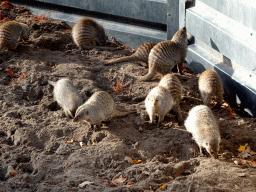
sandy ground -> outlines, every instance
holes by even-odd
[[[108,41],[105,49],[96,48],[89,50],[80,51],[72,41],[69,26],[63,22],[49,20],[43,17],[34,17],[30,15],[28,10],[21,8],[5,7],[2,2],[0,7],[2,11],[2,23],[8,19],[14,19],[28,24],[31,32],[29,40],[20,42],[17,50],[6,51],[1,58],[0,73],[0,191],[109,191],[229,191],[255,191],[256,183],[255,153],[256,149],[256,118],[238,116],[238,110],[231,110],[227,102],[219,109],[213,106],[212,110],[219,124],[222,140],[218,159],[211,159],[206,151],[204,157],[199,157],[199,148],[185,128],[183,122],[179,127],[175,113],[170,112],[166,117],[162,126],[150,125],[145,111],[144,100],[150,90],[158,84],[160,78],[159,74],[150,82],[139,82],[129,74],[142,75],[147,74],[147,69],[138,63],[124,63],[104,67],[103,62],[110,59],[132,54],[130,49],[116,45],[114,40]],[[85,102],[94,92],[101,90],[106,91],[112,95],[120,111],[137,110],[137,113],[120,118],[115,118],[103,124],[102,128],[96,131],[92,131],[86,122],[74,122],[63,115],[63,111],[53,97],[53,87],[46,82],[47,78],[54,81],[63,78],[69,78],[83,96]],[[183,92],[181,104],[182,116],[186,118],[189,110],[202,102],[198,89],[198,75],[186,71],[183,75],[176,74],[183,86]],[[246,150],[241,153],[237,150],[241,146],[247,145]],[[93,182],[86,185],[82,188],[78,185],[86,181]],[[132,163],[126,161],[127,157],[133,159]],[[6,12],[14,12],[4,16]],[[118,80],[121,86],[117,86]]]

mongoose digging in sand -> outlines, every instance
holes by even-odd
[[[199,90],[203,100],[203,103],[208,106],[210,106],[211,102],[213,96],[216,96],[216,100],[219,106],[222,104],[223,96],[224,92],[222,82],[217,72],[211,69],[207,69],[209,70],[206,70],[200,75],[199,80]]]
[[[140,46],[139,47],[135,53],[130,56],[127,56],[116,59],[113,59],[105,63],[105,65],[121,63],[122,62],[140,61],[141,61],[147,64],[148,64],[148,60],[149,54],[151,50],[156,44],[157,43],[146,43]]]
[[[0,30],[0,53],[3,53],[4,50],[9,49],[16,49],[18,45],[18,41],[23,38],[24,39],[28,39],[29,35],[29,29],[27,25],[23,23],[21,23],[14,21],[9,21],[1,25]]]
[[[86,17],[87,18],[83,18],[80,20],[73,26],[72,31],[72,36],[75,43],[81,50],[85,49],[88,46],[95,46],[98,44],[101,46],[105,44],[107,38],[106,37],[104,29],[101,25],[94,20]]]
[[[174,99],[176,99],[178,104],[180,103],[181,99],[182,91],[182,87],[181,83],[177,77],[173,74],[167,74],[163,76],[160,81],[158,85],[163,87],[167,89],[171,94]]]
[[[54,97],[58,103],[63,109],[67,118],[73,118],[78,107],[82,105],[83,104],[83,100],[81,95],[70,80],[68,79],[61,79],[56,82],[55,82],[48,80],[48,83],[54,86]]]
[[[95,93],[86,101],[86,102],[77,109],[74,120],[72,121],[77,122],[83,120],[87,121],[89,123],[92,129],[95,124],[97,128],[98,127],[100,126],[102,121],[107,121],[113,118],[113,117],[124,116],[129,115],[127,114],[135,113],[135,111],[133,112],[123,112],[119,111],[116,109],[116,105],[111,95],[108,93],[104,91],[99,91]]]
[[[148,61],[149,63],[149,70],[147,75],[140,77],[136,77],[141,81],[147,81],[152,79],[156,74],[158,72],[162,75],[164,75],[172,72],[172,68],[177,65],[178,69],[178,70],[181,74],[182,63],[184,63],[187,52],[187,34],[185,26],[175,33],[171,41],[169,40],[164,41],[159,43],[152,48],[150,52]]]
[[[158,87],[153,88],[147,96],[145,100],[145,102],[146,110],[148,114],[150,119],[150,123],[154,123],[155,118],[156,114],[159,118],[158,123],[160,126],[164,119],[164,117],[167,113],[168,111],[172,110],[176,112],[178,116],[178,120],[180,124],[182,120],[181,110],[180,112],[180,110],[179,103],[174,99],[169,91],[165,88],[161,86],[156,86]]]
[[[219,145],[221,140],[219,129],[215,118],[211,110],[208,106],[204,105],[200,105],[191,109],[187,118],[185,122],[185,126],[188,132],[190,132],[198,145],[200,150],[200,154],[202,155],[202,147],[204,147],[211,156],[217,158],[218,156],[219,149]]]

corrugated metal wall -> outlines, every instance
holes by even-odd
[[[186,25],[188,31],[193,37],[190,42],[187,55],[188,67],[195,72],[201,72],[209,68],[215,69],[220,75],[224,83],[225,91],[233,102],[231,104],[235,105],[238,103],[256,117],[256,10],[256,3],[250,0],[191,0],[188,7],[184,0],[82,0],[78,1],[62,0],[36,0],[34,1],[29,1],[34,14],[44,14],[48,17],[67,21],[71,25],[75,23],[85,15],[93,17],[101,23],[106,30],[109,37],[113,36],[127,45],[136,49],[140,45],[146,42],[159,42],[167,39],[171,39],[174,33],[180,28]],[[24,4],[24,0],[19,2]]]
[[[225,91],[233,101],[233,105],[237,101],[241,106],[247,108],[256,117],[256,32],[256,6],[252,1],[244,0],[213,0],[196,0],[193,6],[192,6],[186,10],[186,26],[190,34],[194,36],[194,43],[189,48],[187,59],[189,63],[188,67],[197,72],[201,72],[206,69],[211,68],[215,69],[220,74],[224,84]]]

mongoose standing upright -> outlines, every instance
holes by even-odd
[[[176,100],[172,97],[171,93],[165,88],[161,86],[156,86],[158,87],[153,88],[147,96],[145,100],[145,104],[147,113],[149,114],[150,122],[151,123],[153,124],[155,119],[156,114],[159,117],[158,124],[161,125],[164,119],[164,117],[167,113],[168,111],[172,110],[176,112],[178,116],[177,115],[179,123],[182,121],[182,117],[181,112]]]
[[[203,103],[208,106],[210,106],[211,102],[213,96],[216,96],[216,100],[219,105],[223,104],[222,103],[223,97],[224,92],[222,82],[217,72],[211,69],[207,69],[209,70],[206,70],[200,75],[199,80],[199,90],[203,100]]]
[[[81,50],[85,49],[88,46],[95,46],[98,44],[101,46],[105,44],[107,38],[106,37],[104,28],[98,23],[94,20],[90,18],[86,17],[87,18],[83,18],[80,20],[73,26],[72,31],[72,36],[75,43]]]
[[[162,76],[166,74],[171,73],[173,67],[177,65],[178,69],[179,72],[182,73],[182,63],[184,63],[187,52],[187,34],[185,26],[175,33],[171,41],[169,40],[163,41],[154,46],[151,50],[149,56],[149,70],[147,75],[140,77],[138,77],[138,80],[145,81],[151,80],[155,75],[158,71]]]
[[[18,41],[23,38],[24,39],[28,39],[29,35],[29,29],[27,25],[23,23],[21,23],[14,21],[8,21],[1,25],[0,30],[0,53],[3,53],[4,50],[9,49],[16,49],[18,45]]]
[[[208,106],[204,105],[200,105],[191,109],[187,118],[185,122],[185,126],[188,132],[190,132],[198,145],[200,150],[200,154],[202,155],[202,147],[204,147],[211,156],[217,158],[218,156],[219,148],[219,144],[221,139],[219,129],[215,118],[211,110]]]
[[[163,87],[167,89],[171,94],[174,99],[177,100],[177,104],[179,104],[181,100],[182,91],[182,87],[181,83],[177,77],[173,74],[167,74],[163,76],[160,81],[158,85]]]
[[[83,120],[87,121],[90,125],[92,129],[94,124],[96,127],[100,127],[102,121],[107,121],[113,118],[114,117],[121,116],[125,116],[135,112],[123,112],[119,111],[116,109],[116,105],[111,95],[108,93],[104,91],[99,91],[95,93],[94,93],[85,103],[78,108],[75,115],[74,122],[77,122]]]
[[[111,64],[115,64],[123,62],[140,61],[144,62],[144,63],[148,64],[148,57],[151,50],[156,44],[157,43],[146,43],[140,46],[139,47],[135,53],[130,56],[127,56],[116,59],[113,59],[105,63],[105,65]]]
[[[70,80],[68,79],[61,79],[56,82],[51,82],[53,81],[48,80],[48,83],[54,86],[54,97],[58,103],[63,109],[67,118],[73,118],[78,107],[82,105],[83,104],[83,100],[81,95]]]

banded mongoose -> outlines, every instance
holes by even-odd
[[[167,74],[163,76],[160,81],[158,85],[163,87],[167,89],[171,94],[173,98],[177,100],[177,104],[179,104],[181,100],[182,90],[182,85],[178,78],[173,74]]]
[[[127,56],[116,59],[113,59],[105,63],[105,65],[121,63],[122,62],[140,61],[141,61],[147,64],[148,64],[148,60],[149,54],[151,50],[156,44],[157,43],[146,43],[140,46],[139,47],[135,53],[130,56]]]
[[[199,90],[203,100],[203,103],[208,106],[210,106],[212,99],[213,96],[216,96],[216,100],[219,106],[221,106],[224,92],[222,82],[217,72],[212,69],[207,69],[209,70],[206,70],[200,75],[199,80]]]
[[[28,39],[29,35],[29,29],[27,25],[23,23],[21,23],[14,21],[8,21],[1,25],[0,30],[0,53],[4,53],[2,52],[7,49],[9,50],[13,49],[14,50],[17,48],[19,40],[22,39]]]
[[[191,109],[187,118],[185,122],[185,126],[188,132],[190,132],[198,145],[200,150],[200,154],[202,155],[202,147],[204,147],[211,156],[217,158],[219,150],[219,146],[221,139],[219,130],[218,125],[214,116],[211,110],[208,106],[204,105],[200,105]]]
[[[62,107],[67,118],[74,118],[75,113],[78,107],[82,105],[83,104],[83,100],[81,95],[73,84],[69,79],[61,79],[56,82],[55,82],[48,80],[48,83],[54,87],[54,97],[55,99],[61,107]]]
[[[182,73],[182,63],[184,63],[187,52],[187,34],[185,26],[175,33],[171,41],[169,40],[163,41],[154,46],[151,50],[149,56],[149,70],[147,75],[140,77],[136,77],[139,79],[137,80],[146,81],[151,80],[155,75],[158,71],[161,75],[164,75],[172,72],[172,68],[177,65],[179,73],[183,74]]]
[[[122,112],[117,110],[116,107],[114,100],[110,94],[104,91],[99,91],[95,93],[94,93],[86,102],[77,109],[74,120],[72,121],[77,122],[83,120],[87,121],[90,125],[92,129],[94,129],[93,125],[96,125],[96,128],[101,126],[101,122],[103,121],[107,121],[113,118],[114,117],[121,116],[125,116],[135,112]]]
[[[179,123],[181,123],[182,119],[181,111],[180,110],[179,105],[176,100],[172,97],[171,93],[165,88],[161,86],[156,86],[158,87],[153,88],[147,96],[145,100],[145,102],[146,110],[148,114],[150,119],[150,123],[153,124],[155,120],[156,115],[159,117],[158,122],[159,125],[161,125],[164,119],[164,118],[168,111],[172,110],[177,113],[177,115]]]
[[[73,26],[72,31],[72,37],[75,43],[80,49],[81,50],[85,49],[88,46],[95,46],[98,44],[101,46],[105,44],[107,38],[106,37],[104,28],[97,22],[94,20],[90,18],[86,17],[87,18],[83,18],[80,20]]]

